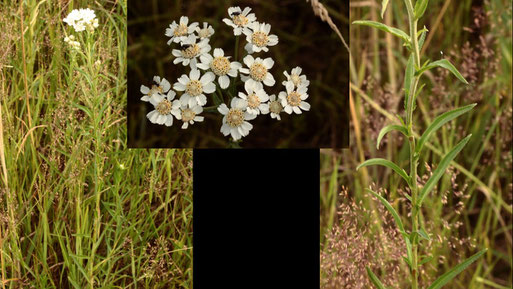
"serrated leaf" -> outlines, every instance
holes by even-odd
[[[409,44],[410,40],[408,34],[400,29],[388,26],[382,23],[374,21],[363,20],[360,20],[352,22],[352,24],[368,26],[373,27],[392,34],[402,39]]]
[[[481,257],[487,250],[486,248],[470,257],[441,276],[432,283],[427,289],[439,289],[468,267],[471,264]]]
[[[412,254],[411,249],[411,244],[409,240],[409,236],[405,231],[404,226],[401,219],[396,211],[387,200],[380,195],[373,191],[369,189],[364,189],[368,192],[369,192],[381,201],[381,202],[390,213],[393,217],[395,221],[399,231],[401,234],[405,234],[406,236],[403,235],[405,240],[407,251],[408,258],[411,259]]]
[[[414,11],[415,17],[416,19],[420,19],[423,15],[428,5],[429,0],[417,0],[415,6]]]
[[[392,169],[393,170],[398,174],[409,184],[409,177],[405,170],[399,167],[399,166],[392,162],[388,160],[380,158],[374,158],[365,161],[355,168],[358,170],[363,167],[374,165],[380,165],[385,166]]]
[[[371,281],[376,287],[376,288],[381,289],[387,289],[384,286],[375,274],[371,271],[369,267],[366,267],[367,272],[368,276]]]
[[[446,170],[450,163],[455,157],[463,148],[467,143],[472,135],[470,134],[462,140],[446,154],[440,162],[435,170],[432,175],[426,183],[422,189],[419,196],[418,204],[419,208],[427,195],[433,188],[437,183],[439,179],[443,176]]]
[[[432,62],[428,65],[419,70],[418,73],[419,75],[423,73],[425,71],[436,67],[440,67],[444,68],[448,70],[452,73],[461,81],[466,84],[468,84],[468,83],[458,70],[457,70],[451,62],[446,59],[436,61]]]
[[[424,259],[423,257],[419,264],[419,266],[420,266],[432,260],[434,258],[431,256],[426,256]]]
[[[415,76],[415,72],[413,56],[410,53],[410,56],[408,60],[405,72],[404,82],[405,98],[405,99],[404,107],[406,111],[410,95],[410,88]]]
[[[379,146],[382,139],[387,133],[391,131],[396,130],[400,132],[407,137],[408,137],[408,133],[407,129],[403,126],[397,125],[390,125],[386,126],[381,129],[377,139],[377,149],[379,149]]]
[[[386,10],[389,0],[383,0],[382,3],[381,17],[382,19],[384,18],[384,14]]]
[[[446,123],[467,112],[471,110],[472,108],[476,106],[476,103],[458,108],[444,113],[436,117],[426,130],[424,132],[420,138],[415,149],[418,154],[421,150],[424,144],[433,132],[434,132]]]

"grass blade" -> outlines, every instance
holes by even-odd
[[[432,133],[438,129],[443,125],[448,122],[465,113],[471,110],[471,109],[477,105],[475,103],[469,105],[458,108],[444,113],[436,117],[434,120],[425,131],[420,138],[417,144],[416,151],[418,153],[421,151],[422,147]]]
[[[410,38],[407,33],[397,28],[391,27],[379,22],[364,20],[360,20],[352,22],[352,24],[368,26],[373,27],[392,34],[402,39],[407,43],[411,42],[410,41]]]
[[[408,133],[407,129],[403,126],[399,125],[390,125],[383,127],[380,132],[377,139],[377,149],[379,149],[379,146],[382,139],[387,133],[391,131],[396,130],[400,132],[407,137],[408,137]]]
[[[388,201],[380,195],[373,191],[369,189],[365,189],[365,190],[373,195],[381,201],[381,202],[390,213],[394,219],[398,228],[400,232],[405,232],[404,227],[404,226],[400,217],[396,211]],[[411,244],[408,236],[403,234],[405,241],[407,249],[408,259],[411,260]]]
[[[470,257],[463,262],[453,268],[449,271],[445,273],[433,282],[427,289],[439,289],[464,270],[472,263],[482,256],[487,250],[488,249],[483,249],[483,250]]]
[[[383,0],[382,3],[381,17],[382,19],[384,18],[384,14],[386,10],[389,0]]]
[[[373,165],[380,165],[385,166],[392,169],[402,177],[408,184],[410,183],[410,179],[408,175],[405,170],[399,167],[399,166],[392,162],[388,160],[380,158],[375,158],[367,160],[359,165],[356,169],[358,170],[363,167]]]
[[[404,81],[405,99],[404,105],[405,111],[407,108],[408,100],[410,96],[410,88],[415,74],[414,63],[412,55],[411,54],[408,60],[406,68]]]
[[[377,277],[370,269],[369,267],[366,267],[367,272],[368,276],[371,281],[376,287],[376,288],[381,289],[386,289],[379,279]]]
[[[472,135],[470,134],[462,140],[449,152],[445,155],[438,165],[433,174],[426,183],[422,189],[419,197],[418,204],[419,208],[421,206],[423,201],[427,195],[433,188],[441,177],[442,177],[450,163],[455,157],[463,148],[467,143]]]
[[[442,60],[435,61],[431,63],[419,70],[418,74],[420,75],[421,74],[425,71],[436,67],[440,67],[444,68],[448,70],[452,73],[461,81],[466,84],[469,84],[466,80],[461,74],[454,66],[453,64],[446,59],[442,59]]]

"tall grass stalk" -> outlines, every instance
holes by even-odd
[[[371,190],[369,192],[380,200],[393,216],[397,226],[405,241],[407,256],[403,257],[410,269],[411,289],[419,289],[419,275],[420,267],[431,260],[433,256],[426,256],[420,261],[419,248],[423,239],[430,240],[431,236],[424,230],[421,207],[424,200],[445,172],[450,163],[463,148],[469,140],[471,135],[467,136],[449,151],[442,159],[431,177],[421,189],[417,183],[417,170],[419,157],[423,146],[432,134],[444,124],[461,115],[471,110],[476,104],[467,105],[442,114],[437,117],[416,142],[414,130],[414,119],[413,114],[416,107],[416,98],[424,86],[418,87],[422,73],[432,68],[440,67],[448,70],[464,83],[469,84],[466,80],[448,60],[444,59],[432,62],[428,60],[421,64],[421,51],[428,29],[418,29],[418,21],[426,11],[429,0],[417,0],[415,4],[410,0],[405,0],[404,3],[408,14],[409,34],[400,29],[375,21],[360,20],[352,23],[356,24],[370,26],[384,31],[400,38],[408,50],[409,56],[405,71],[404,83],[405,99],[405,121],[399,116],[400,125],[387,125],[380,131],[377,141],[378,149],[381,140],[388,132],[396,130],[404,134],[408,141],[409,147],[409,174],[402,168],[391,161],[384,159],[373,159],[367,160],[359,165],[357,169],[371,165],[380,165],[390,168],[403,178],[407,184],[410,193],[407,197],[411,203],[410,221],[412,226],[408,232],[405,228],[402,219],[389,202],[383,197]],[[484,249],[460,264],[443,274],[430,285],[427,289],[439,289],[487,251]],[[368,275],[372,283],[378,288],[385,288],[379,279],[371,270],[367,268]],[[388,1],[383,1],[382,12],[382,17],[386,10]]]

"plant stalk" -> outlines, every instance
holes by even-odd
[[[412,226],[411,233],[413,234],[419,230],[418,217],[417,194],[418,196],[417,175],[418,156],[415,154],[416,148],[415,139],[413,135],[413,113],[417,86],[419,79],[417,75],[412,82],[409,91],[407,106],[406,125],[407,125],[409,137],[408,138],[410,150],[409,160],[410,164],[410,176],[411,180],[409,185],[410,187],[412,202],[412,209],[411,220]],[[407,6],[411,41],[415,66],[415,71],[420,65],[420,55],[417,37],[417,20],[415,16],[413,4],[411,0],[405,0],[406,8]],[[418,289],[418,247],[417,243],[414,239],[412,243],[411,278],[412,289]]]

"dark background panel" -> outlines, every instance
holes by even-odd
[[[194,188],[193,239],[193,279],[194,289],[215,288],[319,288],[319,149],[310,150],[194,150],[193,184]]]
[[[210,41],[212,48],[223,48],[227,55],[234,55],[235,39],[232,28],[223,23],[222,19],[227,17],[227,10],[230,6],[251,7],[256,15],[258,21],[272,24],[271,33],[279,36],[279,45],[270,48],[268,53],[256,53],[257,57],[272,57],[276,62],[271,72],[276,80],[275,86],[265,89],[268,94],[277,94],[285,90],[281,83],[285,78],[283,71],[291,71],[295,66],[300,66],[311,82],[308,101],[311,105],[311,110],[300,115],[281,113],[282,121],[271,119],[269,115],[260,116],[250,122],[255,126],[248,136],[243,138],[242,147],[253,148],[340,148],[349,146],[349,115],[348,111],[349,75],[349,57],[340,40],[328,25],[315,16],[310,3],[303,0],[265,1],[237,1],[205,0],[183,1],[131,1],[129,2],[128,23],[128,147],[222,148],[229,146],[229,139],[221,134],[222,116],[216,113],[204,113],[205,121],[194,125],[185,131],[180,128],[182,122],[178,121],[171,127],[167,127],[150,123],[144,116],[154,108],[149,104],[139,100],[141,96],[139,89],[142,84],[149,85],[154,75],[164,77],[173,83],[183,74],[189,72],[189,68],[172,64],[173,58],[171,51],[175,46],[167,46],[168,37],[163,34],[165,30],[173,20],[178,21],[181,15],[188,16],[191,22],[208,22],[216,30]],[[331,17],[344,36],[348,35],[349,19],[349,1],[327,0],[322,3],[329,9]],[[241,38],[241,49],[246,40]],[[210,99],[206,106],[213,104]],[[244,53],[239,49],[239,56]]]

